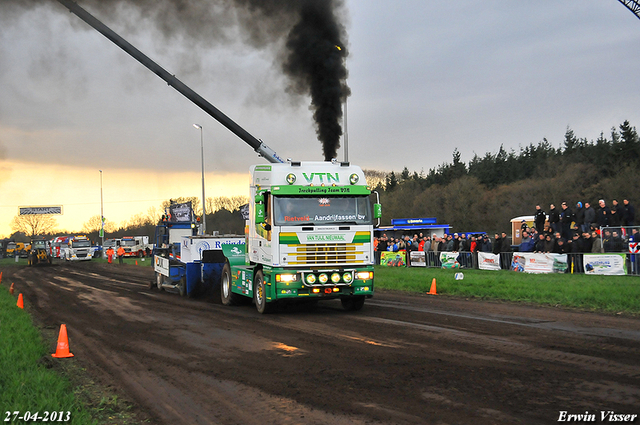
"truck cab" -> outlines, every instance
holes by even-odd
[[[340,162],[290,162],[281,164],[259,165],[251,167],[250,218],[247,234],[247,255],[242,263],[229,261],[228,270],[223,272],[222,299],[224,304],[236,304],[243,296],[253,298],[259,313],[269,312],[276,302],[300,299],[319,300],[340,299],[345,310],[361,310],[366,298],[374,296],[373,267],[374,261],[373,230],[374,210],[364,174],[359,167]],[[376,203],[374,216],[379,217],[380,208]]]
[[[85,236],[77,236],[69,238],[67,246],[65,250],[64,257],[65,261],[80,261],[91,260],[93,251],[90,240]]]
[[[16,249],[16,245],[17,246],[15,241],[10,241],[6,244],[5,255],[7,257],[12,257],[17,255]]]
[[[50,248],[50,255],[54,258],[64,258],[64,251],[68,245],[68,241],[69,237],[67,236],[59,236],[61,237],[56,237],[51,241]]]
[[[124,257],[136,257],[141,258],[145,256],[149,247],[149,240],[148,236],[124,236],[120,241],[120,245],[125,249]]]

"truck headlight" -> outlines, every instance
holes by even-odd
[[[364,272],[359,272],[356,274],[356,278],[360,280],[364,280],[373,279],[373,272],[371,271],[366,271]]]
[[[276,274],[276,282],[280,282],[287,283],[294,282],[298,280],[297,274]]]

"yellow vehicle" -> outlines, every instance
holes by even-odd
[[[7,243],[5,252],[5,256],[7,257],[11,257],[15,256],[16,252],[16,243],[13,241],[11,241]]]
[[[41,264],[45,264],[50,265],[52,262],[52,258],[50,254],[50,249],[48,240],[43,239],[34,239],[29,246],[30,248],[28,259],[28,265],[33,266]]]
[[[16,245],[14,255],[16,255],[20,257],[21,258],[27,258],[31,249],[31,245],[29,243],[17,242],[16,241]]]

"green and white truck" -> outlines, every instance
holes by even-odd
[[[371,204],[371,191],[367,186],[363,171],[357,166],[339,162],[290,162],[251,166],[249,217],[245,258],[227,259],[221,278],[221,294],[224,305],[237,304],[252,297],[259,313],[269,312],[277,301],[306,299],[315,300],[340,299],[346,310],[361,310],[365,300],[374,295],[374,271],[373,220],[381,215],[379,204]]]

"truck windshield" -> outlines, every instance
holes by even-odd
[[[368,196],[324,196],[320,197],[296,196],[280,196],[274,198],[274,225],[316,225],[339,224],[366,225],[372,224],[372,217],[370,201]]]
[[[81,241],[72,241],[72,247],[75,248],[86,248],[91,246],[89,241],[79,240]]]
[[[136,241],[134,240],[124,240],[124,238],[121,242],[121,245],[126,246],[134,246],[136,245]]]
[[[45,241],[37,240],[39,241],[34,241],[32,244],[32,248],[35,249],[45,249],[46,247],[46,243]]]

